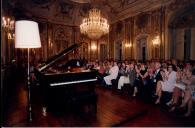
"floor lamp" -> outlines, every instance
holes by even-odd
[[[32,121],[32,112],[31,99],[31,95],[30,78],[30,72],[29,55],[29,49],[32,48],[40,48],[41,46],[41,44],[39,32],[38,23],[37,23],[33,21],[23,20],[19,20],[21,21],[16,21],[15,26],[15,48],[27,48],[28,52],[28,80],[27,78],[28,84],[28,107],[29,121]]]

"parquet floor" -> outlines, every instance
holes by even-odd
[[[96,91],[98,95],[97,112],[96,114],[84,111],[78,113],[72,112],[61,112],[57,115],[49,111],[48,114],[45,118],[42,114],[40,94],[40,90],[38,86],[34,86],[32,90],[33,121],[28,123],[27,104],[27,91],[24,86],[24,82],[22,81],[17,83],[17,87],[12,96],[11,100],[4,110],[4,114],[2,116],[3,121],[2,126],[27,127],[29,126],[34,127],[63,127],[80,126],[84,127],[87,126],[91,127],[96,126],[103,126],[107,127],[114,126],[127,126],[125,127],[134,126],[161,126],[159,127],[166,126],[195,126],[194,119],[193,121],[194,116],[189,118],[184,118],[182,114],[176,113],[171,113],[164,109],[159,106],[154,106],[156,105],[146,103],[141,100],[137,98],[127,97],[127,95],[117,93],[117,92],[107,88],[98,86],[96,87]]]

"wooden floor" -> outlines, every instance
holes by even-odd
[[[143,102],[143,101],[137,98],[127,97],[127,94],[120,94],[113,90],[98,86],[96,87],[96,91],[98,95],[97,112],[96,114],[90,112],[82,111],[78,113],[70,112],[61,112],[57,114],[56,113],[48,112],[48,114],[45,118],[42,114],[39,86],[34,86],[32,90],[33,91],[32,96],[33,118],[33,122],[28,122],[27,107],[27,91],[24,85],[23,81],[16,83],[17,87],[13,96],[10,100],[11,100],[10,104],[5,107],[7,107],[4,111],[2,117],[3,126],[26,127],[30,126],[49,127],[83,126],[103,126],[107,127],[114,126],[126,127],[131,126],[161,126],[159,127],[166,126],[195,126],[194,119],[193,121],[194,116],[187,118],[183,117],[182,113],[170,113],[165,109],[155,105]]]

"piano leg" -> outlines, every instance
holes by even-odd
[[[46,107],[42,107],[42,115],[46,117],[47,115],[47,108]]]

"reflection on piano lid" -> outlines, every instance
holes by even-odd
[[[50,86],[57,86],[66,85],[73,84],[84,83],[88,82],[97,81],[97,78],[93,79],[81,80],[74,81],[64,82],[55,83],[51,83]]]

